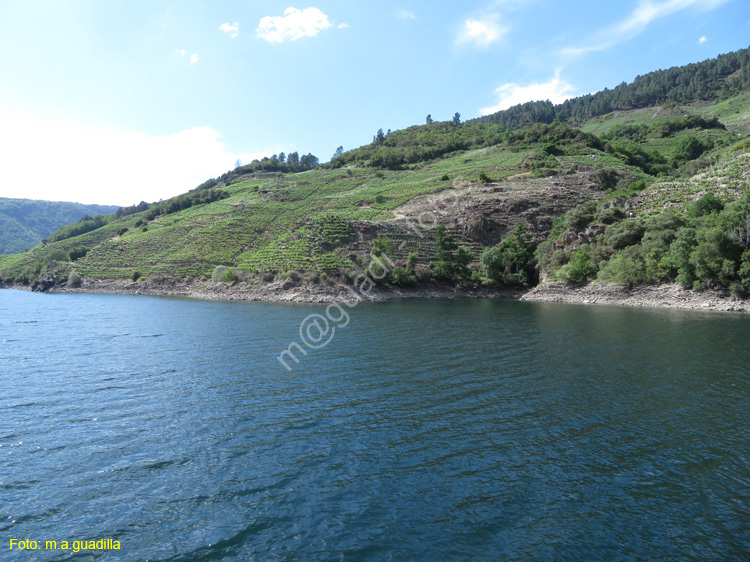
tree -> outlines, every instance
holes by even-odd
[[[242,164],[242,160],[238,158],[235,163],[235,169],[240,167],[244,164]]]
[[[702,139],[693,134],[689,134],[681,137],[678,139],[674,158],[676,163],[683,161],[690,161],[698,158],[706,151],[711,149],[714,146],[710,139]]]
[[[690,206],[688,210],[688,215],[692,217],[701,217],[713,213],[722,211],[724,208],[724,203],[712,193],[709,192]]]
[[[389,257],[393,257],[394,253],[394,249],[392,244],[389,239],[383,238],[377,238],[373,240],[371,252],[372,256],[380,258],[384,254]]]
[[[298,165],[300,161],[298,153],[296,151],[294,152],[289,154],[287,158],[287,162],[290,166],[294,166]]]
[[[377,132],[375,136],[373,138],[373,142],[377,144],[383,144],[385,140],[386,136],[384,133],[382,128],[380,128]]]
[[[433,120],[431,114],[428,114],[426,118],[426,124],[429,125],[433,124]]]
[[[416,270],[416,266],[419,258],[418,252],[414,251],[408,254],[406,265],[406,269],[409,274],[414,274]]]
[[[286,160],[286,156],[284,152],[280,152],[278,156],[278,161],[283,164]]]
[[[606,190],[610,190],[616,187],[620,177],[616,170],[609,168],[602,168],[597,170],[595,176],[598,182],[602,189]]]
[[[491,248],[485,249],[480,258],[480,262],[483,275],[493,280],[508,284],[528,285],[533,278],[535,267],[535,251],[536,247],[526,224],[518,222],[511,233],[499,244]]]
[[[429,266],[435,276],[440,279],[457,282],[468,278],[470,272],[468,265],[473,261],[474,256],[469,248],[463,246],[459,248],[454,237],[448,234],[444,225],[439,225],[436,230],[436,243],[435,260],[430,263]]]
[[[596,273],[596,268],[592,263],[592,258],[587,245],[582,245],[577,250],[575,255],[571,261],[565,265],[557,272],[557,276],[561,279],[565,281],[577,283],[581,282]]]
[[[457,112],[453,115],[452,124],[456,126],[461,124],[461,114]]]
[[[309,169],[315,168],[319,164],[319,159],[310,153],[306,154],[300,160],[301,164],[305,167]]]
[[[332,158],[333,159],[335,159],[339,157],[343,154],[344,151],[343,146],[339,146],[336,150]]]

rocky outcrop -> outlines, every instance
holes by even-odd
[[[649,307],[736,312],[750,312],[750,300],[740,298],[729,291],[693,291],[684,289],[677,284],[670,284],[634,287],[590,284],[586,285],[574,285],[558,282],[551,282],[539,285],[524,295],[521,300],[540,302],[553,302],[583,304],[596,304],[638,307]]]
[[[60,281],[56,274],[48,274],[43,277],[37,281],[33,283],[31,290],[34,292],[48,292],[57,285]]]

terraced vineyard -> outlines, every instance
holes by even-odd
[[[64,279],[74,273],[84,279],[171,279],[207,284],[218,266],[228,267],[240,280],[283,280],[293,272],[347,279],[367,265],[374,240],[382,237],[392,243],[394,261],[403,266],[409,254],[418,253],[418,265],[427,266],[436,256],[435,226],[442,224],[459,245],[471,249],[476,263],[483,249],[500,243],[519,221],[527,226],[535,242],[544,242],[556,219],[580,204],[610,198],[633,215],[654,215],[668,208],[684,209],[705,193],[712,192],[724,201],[735,200],[748,186],[750,163],[750,94],[745,93],[717,104],[698,104],[612,113],[581,125],[583,131],[606,137],[624,125],[633,126],[675,123],[689,115],[719,116],[725,127],[681,129],[674,134],[647,136],[636,143],[645,154],[660,154],[664,162],[677,162],[679,148],[688,139],[713,147],[694,163],[669,177],[649,175],[642,165],[592,137],[565,130],[559,140],[532,142],[524,139],[450,153],[440,158],[388,171],[357,162],[342,168],[322,167],[295,174],[267,173],[222,176],[215,186],[224,198],[161,214],[144,211],[117,219],[92,232],[37,247],[24,254],[0,257],[0,279],[30,282],[51,271]],[[602,170],[624,185],[642,180],[638,192],[624,198],[612,187],[609,194],[602,187]],[[560,128],[530,128],[527,138]],[[74,262],[63,257],[78,254]]]
[[[321,169],[295,174],[267,177],[245,176],[221,187],[230,193],[229,198],[145,221],[146,213],[137,213],[87,234],[37,248],[25,255],[5,258],[0,263],[4,277],[16,276],[52,249],[67,251],[82,247],[91,249],[83,259],[64,265],[64,270],[92,278],[129,278],[136,272],[144,276],[154,275],[208,279],[215,267],[222,265],[250,273],[281,273],[294,270],[339,271],[352,267],[367,256],[372,239],[381,236],[395,238],[399,258],[405,258],[408,251],[417,251],[427,259],[434,251],[434,235],[428,232],[416,232],[388,223],[398,218],[394,211],[405,204],[454,188],[457,180],[470,191],[481,192],[480,172],[498,180],[518,175],[529,150],[518,152],[498,146],[454,155],[434,162],[417,165],[408,170],[392,171],[354,167],[336,170]],[[462,244],[480,252],[481,244],[467,236],[455,223],[450,229]],[[525,192],[526,180],[508,183],[507,189]],[[146,226],[136,227],[138,221],[144,221]],[[459,217],[449,217],[454,223]]]

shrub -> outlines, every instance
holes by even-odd
[[[136,271],[134,271],[132,275],[132,281],[137,282],[142,276],[142,274],[140,272]]]
[[[525,224],[518,222],[511,233],[499,244],[494,247],[485,249],[480,258],[481,272],[487,278],[507,284],[528,285],[532,279],[536,263],[535,252],[536,247]]]
[[[449,181],[450,179],[448,175],[446,174],[445,174],[439,179],[442,181]]]
[[[479,181],[483,183],[489,183],[493,180],[483,171],[479,173]]]
[[[608,209],[603,209],[598,212],[595,217],[594,220],[599,223],[608,225],[616,222],[625,218],[625,214],[622,210],[617,207],[613,207]]]
[[[574,257],[569,263],[565,265],[557,272],[557,276],[561,279],[570,282],[581,282],[586,280],[596,272],[596,267],[592,264],[591,255],[587,246],[585,245],[578,248]]]
[[[419,256],[418,252],[414,251],[409,253],[407,258],[406,267],[407,272],[412,274],[415,272],[418,261]]]
[[[416,278],[408,272],[405,268],[400,266],[396,266],[390,271],[389,278],[391,283],[395,285],[412,285],[416,282]]]
[[[213,282],[224,282],[230,284],[232,284],[238,280],[235,274],[232,269],[225,266],[217,266],[214,270],[211,277]],[[265,280],[265,276],[263,279]]]
[[[372,255],[376,257],[380,257],[384,254],[392,258],[394,254],[394,249],[392,243],[388,239],[382,238],[377,238],[373,240],[371,252]]]
[[[66,262],[70,261],[70,257],[68,253],[61,249],[54,249],[46,253],[48,254],[44,257],[43,264],[46,266],[54,262]]]
[[[381,204],[385,203],[386,199],[382,194],[380,194],[375,197],[375,203],[377,204]]]
[[[614,169],[608,168],[598,169],[595,176],[601,188],[605,190],[610,190],[614,189],[617,185],[620,179],[619,175]]]
[[[74,288],[80,287],[81,283],[82,280],[80,275],[76,272],[71,272],[68,277],[67,281],[68,285],[69,285]]]
[[[692,217],[700,217],[721,211],[725,208],[723,202],[716,197],[713,193],[708,193],[691,205],[688,210],[688,215]]]
[[[616,250],[639,243],[645,233],[646,229],[642,222],[637,219],[629,219],[608,226],[604,234],[603,240],[605,244],[609,245]]]
[[[81,258],[86,256],[90,248],[82,247],[78,247],[70,250],[69,254],[70,260],[74,262]]]
[[[622,285],[631,285],[648,281],[649,277],[646,263],[641,246],[630,246],[619,252],[609,260],[599,273],[598,279],[607,283],[614,283]]]
[[[579,231],[592,222],[595,216],[597,209],[597,204],[592,200],[570,210],[565,216],[565,226],[574,230]]]
[[[713,148],[713,142],[709,139],[702,139],[692,134],[681,136],[678,140],[674,159],[676,163],[682,161],[684,162],[696,159],[701,156],[704,152]]]
[[[127,228],[123,228],[118,231],[118,236],[122,236],[126,233],[127,233],[129,229]]]

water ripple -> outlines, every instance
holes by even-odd
[[[325,349],[312,352],[289,374],[273,359],[296,336],[299,323],[314,307],[87,295],[41,295],[4,291],[0,294],[10,319],[0,375],[0,488],[3,497],[0,526],[4,536],[55,539],[115,538],[123,543],[121,552],[65,554],[38,552],[40,560],[157,560],[161,561],[336,560],[738,560],[748,558],[750,477],[748,351],[745,344],[748,319],[732,316],[491,301],[451,301],[363,304],[352,310],[351,324]],[[6,549],[2,557],[20,561],[29,557]]]

